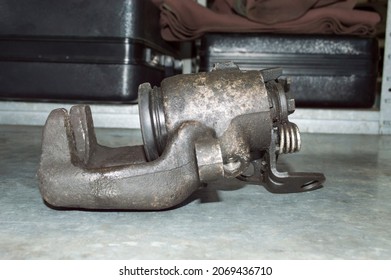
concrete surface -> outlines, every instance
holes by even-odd
[[[0,126],[0,259],[391,259],[391,136],[368,136],[303,134],[303,150],[299,153],[281,157],[282,168],[300,171],[320,171],[325,173],[327,179],[324,188],[313,192],[280,195],[268,193],[262,186],[246,185],[239,181],[218,182],[195,194],[182,206],[172,210],[156,212],[138,212],[55,210],[45,205],[40,197],[36,174],[40,155],[41,127],[9,126]],[[139,130],[98,130],[98,138],[102,144],[113,146],[141,143]]]

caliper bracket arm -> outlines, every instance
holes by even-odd
[[[139,152],[142,146],[124,147],[121,152],[114,155],[107,153],[107,148],[96,143],[90,110],[88,106],[79,106],[71,107],[70,114],[64,109],[59,109],[52,111],[46,123],[43,135],[41,162],[39,172],[42,197],[51,205],[61,207],[97,209],[139,209],[158,210],[172,207],[180,203],[201,186],[195,146],[199,146],[198,150],[202,152],[203,143],[213,144],[214,140],[212,131],[198,122],[185,122],[170,141],[168,147],[160,157],[152,162],[146,162],[143,151]],[[220,163],[222,171],[222,159]]]

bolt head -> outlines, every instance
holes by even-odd
[[[291,98],[289,99],[287,99],[287,105],[288,113],[291,114],[294,112],[296,107],[295,106],[295,100]]]

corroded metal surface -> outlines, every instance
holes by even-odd
[[[289,89],[289,82],[277,79],[281,71],[277,69],[244,72],[239,70],[235,64],[218,64],[212,72],[175,76],[164,80],[159,88],[152,88],[147,84],[141,85],[139,91],[140,118],[144,145],[112,149],[99,145],[96,140],[89,106],[74,106],[69,113],[62,109],[55,110],[50,114],[44,129],[41,160],[39,171],[40,188],[43,199],[53,206],[96,209],[132,209],[153,210],[169,208],[179,204],[204,184],[223,177],[238,179],[265,186],[269,191],[278,193],[299,192],[318,189],[325,180],[323,174],[313,173],[290,173],[276,171],[276,161],[279,154],[299,151],[301,145],[300,134],[296,125],[289,122],[288,115],[294,111],[294,100],[286,93]]]

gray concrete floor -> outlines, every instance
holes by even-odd
[[[156,212],[111,212],[64,210],[53,210],[44,204],[39,193],[36,174],[40,153],[41,127],[0,126],[0,259],[391,259],[391,136],[303,135],[303,148],[300,153],[281,157],[282,168],[300,171],[323,171],[327,179],[324,188],[312,192],[280,195],[268,193],[263,187],[243,184],[239,181],[218,182],[195,194],[181,207],[172,210]],[[97,130],[98,138],[102,144],[113,146],[140,144],[140,131],[122,130]]]

